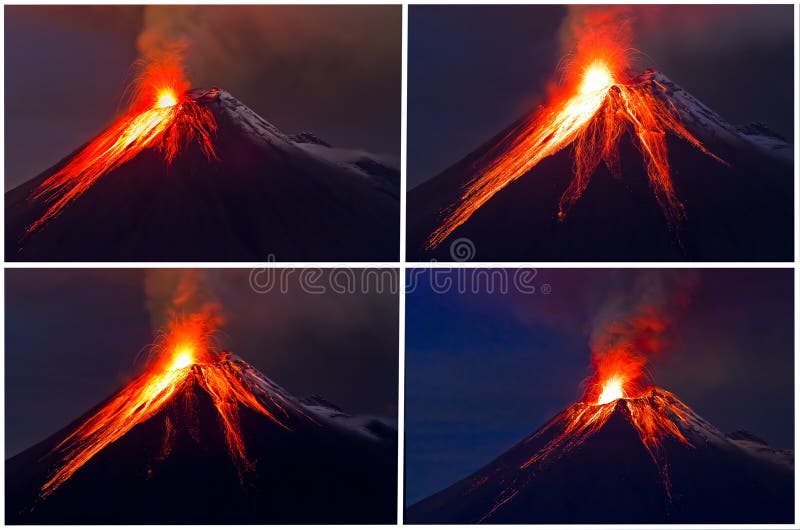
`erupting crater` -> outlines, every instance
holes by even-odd
[[[135,88],[132,103],[124,114],[73,157],[61,168],[39,185],[31,194],[31,200],[42,199],[50,203],[44,214],[28,226],[26,233],[31,234],[55,217],[105,175],[133,158],[146,149],[154,149],[161,153],[168,164],[174,160],[180,150],[190,142],[197,141],[208,160],[217,158],[213,140],[217,125],[214,115],[209,109],[199,104],[191,94],[181,66],[177,62],[166,61],[147,65]]]
[[[288,420],[298,416],[316,423],[293,399],[251,367],[228,352],[216,350],[212,342],[213,319],[201,313],[174,318],[167,330],[153,348],[149,361],[143,371],[58,444],[51,452],[59,456],[59,464],[40,489],[40,498],[45,499],[99,452],[122,437],[137,425],[146,421],[162,411],[167,411],[162,459],[168,455],[174,442],[174,426],[187,424],[186,418],[192,418],[192,412],[184,406],[166,407],[176,396],[203,390],[212,398],[231,458],[244,486],[255,465],[248,459],[244,440],[239,423],[239,410],[247,408],[267,418],[282,429],[291,430]],[[180,413],[182,418],[169,418]]]
[[[682,122],[681,116],[668,96],[668,88],[664,86],[647,71],[636,77],[625,75],[626,68],[620,59],[625,54],[619,52],[612,54],[600,54],[578,59],[569,70],[567,82],[542,109],[534,113],[513,129],[477,163],[472,177],[461,189],[457,200],[440,213],[441,223],[428,237],[424,247],[428,250],[435,249],[482,206],[507,185],[526,174],[542,161],[568,147],[573,149],[573,177],[560,199],[557,212],[558,220],[564,220],[569,209],[583,194],[595,169],[603,162],[614,176],[621,177],[619,143],[624,134],[629,135],[641,154],[652,191],[670,228],[674,230],[685,216],[684,204],[680,201],[672,179],[667,149],[667,135],[672,134],[722,164],[727,163],[707,149],[703,144]]]
[[[628,397],[623,388],[623,379],[619,376],[615,374],[604,383],[599,398],[598,396],[597,405],[601,405],[624,398]]]

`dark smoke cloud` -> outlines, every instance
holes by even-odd
[[[584,381],[586,399],[594,399],[608,378],[621,373],[627,377],[627,392],[633,392],[637,388],[641,391],[654,383],[649,368],[653,360],[674,347],[672,333],[674,321],[687,307],[696,282],[696,275],[669,271],[645,271],[631,278],[628,288],[615,293],[600,308],[594,318],[589,342],[592,353],[592,375]]]
[[[759,5],[643,5],[639,6],[621,5],[606,6],[600,5],[569,5],[560,30],[562,53],[567,54],[573,51],[581,39],[586,37],[587,32],[601,31],[614,33],[635,47],[644,62],[656,60],[660,57],[686,53],[714,54],[740,50],[752,45],[761,47],[781,44],[785,40],[787,28],[791,29],[791,6],[786,6],[783,10],[774,5],[767,9]]]
[[[655,270],[641,272],[628,280],[628,287],[612,293],[601,306],[593,319],[590,342],[593,351],[599,352],[627,344],[639,345],[639,354],[646,356],[660,354],[663,348],[663,343],[672,323],[680,311],[684,310],[688,304],[697,281],[696,275],[681,271],[661,271]]]
[[[186,315],[200,312],[217,314],[220,326],[224,323],[221,305],[218,300],[217,292],[217,283],[221,280],[219,271],[208,269],[146,269],[144,286],[146,301],[146,306],[151,318],[151,325],[154,332],[161,330],[173,315],[180,314]]]
[[[316,133],[325,138],[344,121],[352,124],[350,134],[338,140],[340,147],[366,147],[398,154],[401,68],[401,10],[396,6],[147,6],[144,12],[143,28],[137,39],[137,47],[145,57],[177,45],[184,47],[188,70],[195,86],[218,85],[236,87],[234,95],[289,132],[298,132],[318,121]],[[289,93],[297,103],[287,110],[283,102]]]

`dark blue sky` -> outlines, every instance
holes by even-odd
[[[565,6],[429,6],[413,5],[409,7],[408,54],[408,185],[410,189],[441,172],[540,103],[559,63],[567,51],[561,34],[569,9]],[[741,125],[758,120],[791,140],[793,133],[793,6],[755,5],[629,6],[628,11],[634,19],[634,46],[639,50],[637,67],[656,67],[732,123]]]
[[[688,306],[678,314],[668,335],[669,347],[651,366],[656,384],[673,392],[697,412],[725,432],[745,428],[778,447],[793,447],[793,386],[793,270],[698,270],[659,271],[562,269],[538,271],[533,286],[550,285],[551,294],[485,294],[456,293],[435,294],[428,273],[423,273],[406,299],[405,481],[407,505],[446,487],[484,465],[580,397],[580,383],[589,373],[589,335],[601,314],[608,310],[609,301],[629,294],[652,282],[679,283],[689,279],[694,286]],[[464,269],[450,276],[456,286],[472,280],[454,275],[465,274]]]

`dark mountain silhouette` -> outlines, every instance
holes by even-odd
[[[792,452],[772,449],[759,439],[741,431],[727,437],[668,392],[653,390],[647,395],[631,400],[657,414],[672,414],[666,410],[673,406],[686,413],[683,420],[671,415],[688,444],[671,435],[666,437],[653,456],[643,442],[635,425],[634,415],[624,399],[609,404],[613,411],[601,427],[584,438],[580,429],[557,441],[555,452],[545,449],[565,431],[575,412],[591,406],[590,413],[601,406],[578,403],[558,415],[546,425],[473,474],[442,491],[407,508],[404,519],[405,523],[541,523],[556,524],[603,523],[607,524],[684,523],[791,523],[794,519],[794,473]],[[525,464],[541,451],[548,454],[531,465]]]
[[[80,149],[37,177],[6,193],[6,259],[10,261],[266,261],[270,255],[280,261],[395,261],[399,253],[399,171],[359,151],[336,149],[307,132],[290,138],[223,90],[191,90],[190,97],[213,113],[218,127],[213,142],[219,160],[208,160],[197,141],[185,146],[170,165],[155,149],[147,149],[104,176],[58,215],[28,236],[25,230],[45,212],[49,204],[42,199],[31,200],[31,194],[40,184],[66,164]]]

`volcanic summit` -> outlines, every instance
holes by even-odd
[[[37,177],[6,193],[6,258],[12,261],[261,261],[272,258],[283,261],[396,261],[399,251],[399,171],[380,157],[355,149],[336,149],[308,132],[292,136],[282,132],[223,89],[190,90],[180,74],[158,65],[145,75],[138,94],[128,111],[98,136]],[[157,86],[147,80],[155,75]]]
[[[476,259],[483,261],[663,261],[680,260],[727,261],[790,260],[792,253],[792,146],[760,123],[736,128],[660,72],[649,69],[638,75],[625,74],[626,68],[597,55],[579,58],[570,71],[570,80],[542,107],[523,117],[457,163],[409,192],[408,252],[411,260],[450,259],[450,244],[463,237],[473,241]]]
[[[655,387],[635,396],[576,402],[484,467],[442,491],[407,508],[404,521],[410,523],[620,524],[791,523],[794,519],[794,453],[775,449],[744,430],[725,435],[671,393]]]
[[[6,522],[14,524],[112,524],[394,523],[396,518],[396,430],[377,419],[351,416],[319,397],[300,401],[236,355],[210,347],[205,319],[195,316],[177,321],[144,370],[117,392],[65,428],[6,462]]]

